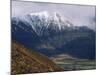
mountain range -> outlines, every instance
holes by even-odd
[[[25,46],[29,48],[37,51],[49,57],[50,57],[61,54],[65,53],[77,58],[91,59],[95,59],[95,41],[96,33],[95,31],[91,29],[86,26],[76,26],[71,22],[67,19],[63,17],[63,16],[56,12],[54,12],[50,14],[47,12],[41,12],[37,13],[30,13],[22,16],[12,17],[11,21],[11,25],[12,29],[11,28],[12,35],[12,39],[13,39],[19,42]]]

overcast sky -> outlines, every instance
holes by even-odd
[[[95,12],[96,14],[95,10],[95,6],[91,6],[77,5],[62,4],[47,3],[43,3],[31,2],[22,1],[24,2],[20,1],[12,1],[12,16],[16,16],[23,15],[31,13],[46,11],[50,13],[54,12],[58,12],[67,19],[75,25],[79,26],[81,25],[85,25],[93,29],[95,29],[96,19]]]

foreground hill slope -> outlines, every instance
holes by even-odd
[[[18,74],[33,73],[48,72],[58,71],[62,71],[63,69],[58,67],[55,63],[50,60],[45,56],[36,52],[30,50],[26,48],[22,45],[16,42],[17,41],[12,41],[12,57],[11,64],[12,62],[11,67],[11,71],[12,75]]]

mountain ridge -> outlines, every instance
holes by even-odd
[[[33,13],[31,17],[29,15],[25,16],[27,20],[23,19],[22,18],[21,16],[17,18],[18,17],[12,18],[12,38],[16,40],[21,43],[27,47],[32,49],[35,50],[39,51],[39,52],[44,54],[45,55],[49,56],[50,55],[54,55],[58,53],[58,54],[61,53],[69,51],[68,52],[68,53],[71,52],[73,56],[73,52],[75,54],[79,53],[79,56],[80,58],[83,53],[81,53],[81,49],[84,53],[86,52],[86,57],[84,58],[88,57],[87,55],[90,54],[91,54],[91,49],[92,49],[94,53],[95,51],[95,31],[91,29],[86,26],[75,26],[72,24],[71,26],[71,22],[68,21],[66,25],[66,20],[64,23],[64,24],[63,26],[62,20],[60,21],[56,23],[56,20],[48,20],[50,21],[49,23],[47,18],[46,20],[45,17],[41,16],[43,17],[42,19],[38,16],[37,15],[39,14],[35,14],[35,17]],[[74,52],[74,48],[76,48],[73,46],[77,46],[76,50],[80,52]],[[60,31],[59,26],[59,22],[60,22],[61,26],[62,29]],[[72,44],[75,40],[76,43]],[[70,46],[71,51],[68,49]],[[60,15],[56,14],[54,15],[58,16]],[[70,27],[68,26],[67,25],[68,24],[70,24]],[[96,57],[94,56],[95,54],[93,53],[93,57]],[[81,42],[77,41],[80,39]],[[86,48],[87,46],[88,44],[88,49]],[[59,16],[58,19],[60,19]],[[84,46],[84,47],[82,46],[83,44]],[[93,45],[93,50],[92,48]],[[44,15],[43,13],[42,15]],[[61,15],[60,17],[62,17]],[[62,27],[64,26],[64,28]],[[77,56],[76,54],[75,56]],[[91,58],[90,56],[89,58]],[[85,50],[86,49],[88,50]]]
[[[14,18],[16,18],[17,21],[20,20],[25,22],[26,24],[26,22],[29,23],[33,30],[38,34],[40,34],[43,29],[48,29],[52,27],[52,29],[53,27],[55,31],[56,29],[60,31],[61,30],[66,28],[64,27],[73,27],[73,24],[67,20],[62,17],[59,13],[55,12],[54,11],[53,15],[49,15],[49,13],[47,12],[40,12],[38,13],[32,13],[21,16],[22,17],[12,17],[12,21]],[[38,29],[39,30],[36,29],[37,27]]]

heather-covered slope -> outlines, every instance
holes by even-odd
[[[30,50],[26,48],[22,45],[16,42],[17,41],[12,41],[12,54],[11,52],[12,55],[11,64],[12,62],[11,67],[11,74],[13,75],[18,74],[33,73],[48,72],[58,71],[62,71],[63,69],[58,67],[55,63],[50,60],[45,56],[38,53]]]

